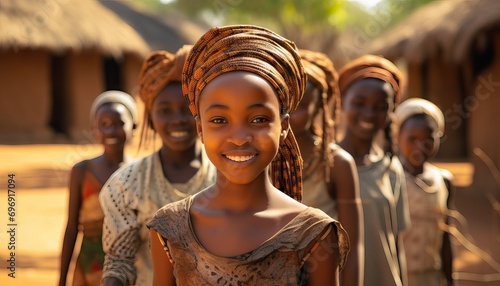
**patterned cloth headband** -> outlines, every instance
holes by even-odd
[[[301,49],[299,52],[308,77],[308,80],[322,88],[321,92],[327,96],[327,100],[329,101],[339,93],[337,83],[338,79],[338,75],[333,63],[325,54],[318,52],[308,50]]]
[[[196,117],[198,112],[199,97],[205,86],[221,74],[233,71],[245,71],[253,73],[262,77],[273,87],[283,110],[287,113],[296,109],[302,97],[306,82],[306,76],[296,47],[294,43],[265,28],[247,25],[238,25],[234,26],[216,27],[206,32],[193,47],[185,64],[182,77],[182,86],[184,95],[188,102],[191,113]],[[293,132],[289,131],[288,136],[280,142],[280,149],[277,156],[271,166],[273,182],[276,187],[297,200],[301,201],[302,189],[302,160]]]
[[[346,91],[350,85],[357,81],[368,78],[374,78],[379,79],[390,84],[395,92],[394,103],[398,103],[401,97],[402,88],[402,76],[398,68],[390,61],[381,57],[373,55],[366,55],[352,61],[342,68],[339,73],[339,87],[341,96],[344,96]]]
[[[154,51],[147,57],[142,66],[139,77],[140,90],[139,91],[139,96],[144,103],[148,114],[156,97],[165,86],[172,82],[181,82],[182,73],[182,69],[188,54],[190,50],[191,46],[185,45],[177,51],[175,55],[165,51]]]

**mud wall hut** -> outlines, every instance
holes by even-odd
[[[422,7],[392,29],[372,42],[367,52],[382,55],[392,60],[402,60],[407,64],[408,81],[405,97],[421,97],[431,100],[443,110],[446,120],[446,134],[438,158],[444,160],[458,161],[465,160],[472,162],[475,168],[474,179],[474,188],[498,188],[491,172],[492,168],[487,168],[485,162],[491,159],[492,166],[498,170],[500,166],[500,118],[498,114],[500,107],[500,12],[500,1],[490,0],[470,0],[468,1],[440,1],[432,2]],[[482,157],[477,156],[482,153]]]
[[[149,50],[148,46],[135,30],[125,23],[120,18],[96,1],[71,1],[65,0],[31,1],[1,0],[0,5],[0,142],[51,142],[57,133],[65,134],[74,139],[87,137],[89,131],[88,112],[92,101],[98,94],[107,89],[119,89],[130,92],[135,84],[139,65]]]

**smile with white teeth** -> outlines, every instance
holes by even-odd
[[[361,121],[360,120],[359,125],[363,128],[368,129],[372,129],[374,126],[374,124],[372,123]]]
[[[177,138],[184,137],[188,135],[188,132],[184,131],[174,131],[170,133],[171,136]]]
[[[253,158],[254,156],[255,158],[255,155],[243,156],[234,156],[226,155],[226,159],[227,158],[233,161],[238,162],[244,162],[249,160]]]

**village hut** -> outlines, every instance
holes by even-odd
[[[5,143],[17,142],[26,143],[53,142],[56,134],[62,134],[74,140],[91,140],[88,114],[91,103],[96,96],[107,89],[117,89],[130,92],[134,89],[142,60],[149,51],[149,47],[139,34],[116,15],[96,1],[81,1],[55,0],[35,1],[0,0],[0,142]]]
[[[206,27],[189,19],[184,15],[173,11],[160,13],[152,13],[139,8],[126,1],[101,1],[102,4],[116,14],[124,21],[138,32],[141,36],[148,44],[151,50],[165,50],[174,53],[185,44],[194,44],[209,27]]]
[[[491,172],[500,167],[500,118],[498,114],[500,106],[500,1],[492,0],[470,0],[468,1],[438,1],[432,2],[415,11],[412,15],[372,42],[366,52],[382,55],[394,61],[403,61],[406,65],[408,80],[405,97],[419,97],[428,99],[435,103],[443,110],[446,121],[446,134],[438,158],[442,160],[460,161],[464,160],[472,162],[474,166],[474,186],[480,188],[499,188]],[[489,158],[491,164],[487,169]]]

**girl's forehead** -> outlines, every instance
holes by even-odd
[[[273,87],[269,84],[267,80],[260,76],[253,73],[242,71],[235,71],[222,74],[218,76],[208,83],[200,94],[199,105],[207,104],[211,104],[213,100],[223,101],[230,100],[238,100],[242,102],[250,100],[258,101],[275,102],[280,103]]]
[[[127,107],[120,103],[116,103],[112,102],[114,103],[108,103],[104,104],[99,107],[98,108],[95,115],[97,119],[103,115],[112,115],[117,114],[121,116],[132,116],[127,108]]]
[[[362,89],[387,92],[389,91],[394,92],[391,86],[388,82],[383,81],[379,79],[373,78],[365,78],[352,83],[351,85],[348,89],[348,91],[354,89]]]
[[[401,126],[401,130],[429,130],[433,132],[438,130],[438,126],[436,122],[429,116],[425,114],[416,114],[406,119]]]

